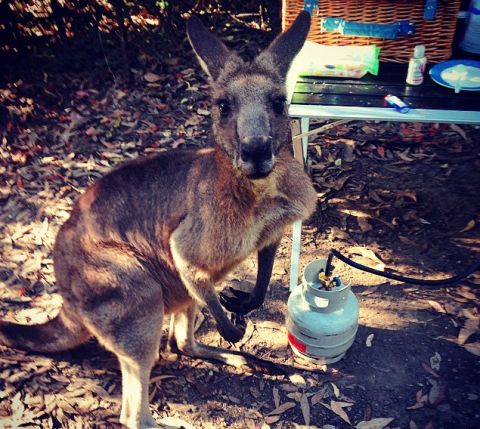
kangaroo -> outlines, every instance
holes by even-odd
[[[212,114],[214,137],[214,147],[195,150],[173,150],[151,158],[138,159],[120,166],[89,187],[74,205],[71,215],[59,231],[53,251],[55,274],[64,305],[57,316],[43,325],[22,325],[0,321],[0,341],[7,346],[40,352],[54,352],[73,348],[94,335],[102,345],[118,357],[122,379],[122,398],[120,422],[130,429],[158,428],[149,410],[148,385],[151,369],[158,357],[164,315],[172,315],[168,343],[172,349],[200,358],[214,359],[236,366],[245,364],[244,358],[230,351],[199,344],[194,340],[194,322],[200,307],[206,306],[214,319],[220,335],[230,342],[240,341],[246,329],[240,317],[231,321],[222,307],[243,314],[262,305],[270,278],[276,249],[286,227],[294,221],[307,218],[314,210],[317,198],[312,185],[301,164],[293,159],[290,149],[290,131],[285,99],[285,80],[290,63],[301,48],[309,30],[310,18],[309,13],[301,13],[288,31],[280,35],[252,63],[246,63],[206,29],[198,18],[192,16],[187,23],[187,35],[202,67],[209,76],[213,98]],[[219,297],[214,289],[230,271],[253,252],[257,252],[259,267],[257,281],[250,295],[233,290]]]

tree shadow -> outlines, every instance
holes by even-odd
[[[480,206],[476,191],[480,185],[480,176],[475,166],[477,156],[475,146],[477,139],[474,133],[465,141],[453,140],[445,127],[446,145],[430,144],[415,145],[410,153],[419,157],[403,160],[394,157],[401,151],[394,142],[389,146],[393,159],[383,159],[371,152],[362,149],[364,135],[359,137],[357,157],[343,169],[332,169],[333,186],[341,181],[345,183],[338,191],[323,187],[321,182],[317,182],[317,189],[329,192],[328,196],[321,201],[314,216],[306,225],[315,235],[315,245],[321,254],[327,255],[330,246],[346,251],[352,246],[360,246],[374,251],[389,268],[412,277],[421,277],[435,276],[439,271],[444,278],[462,270],[478,260],[478,245],[479,229],[476,221]],[[341,151],[331,146],[324,147],[325,157],[341,156]],[[371,151],[379,144],[370,135]],[[359,130],[361,123],[352,123],[352,130]],[[322,180],[328,180],[329,176],[322,173]],[[437,136],[443,136],[440,129]]]
[[[406,285],[396,286],[383,286],[374,293],[366,296],[359,295],[361,312],[359,329],[353,345],[341,361],[329,366],[325,375],[298,370],[307,384],[295,387],[288,377],[250,374],[225,366],[181,356],[176,359],[164,356],[154,367],[152,377],[156,381],[150,386],[153,409],[164,415],[176,415],[193,423],[218,424],[225,421],[234,427],[243,427],[245,418],[260,423],[275,407],[272,391],[277,388],[281,403],[292,401],[290,395],[295,391],[312,395],[325,388],[327,393],[321,402],[329,405],[331,400],[352,403],[345,410],[354,424],[365,419],[365,415],[394,418],[397,425],[404,428],[412,420],[422,428],[431,421],[435,427],[475,427],[478,417],[470,399],[479,393],[477,384],[472,381],[479,375],[478,358],[448,338],[457,331],[447,314],[436,314],[427,308],[415,309],[417,316],[412,317],[411,302],[399,300],[396,294],[410,288]],[[69,392],[68,383],[75,384],[75,378],[95,380],[103,390],[93,395],[110,395],[103,398],[111,403],[108,410],[100,409],[82,417],[85,423],[108,415],[112,423],[119,411],[120,375],[116,358],[93,340],[71,351],[47,355],[53,361],[47,375],[67,373],[70,380],[51,381],[51,394],[61,397]],[[276,337],[259,329],[258,335],[250,339],[246,349],[255,350],[252,344],[268,337],[270,350],[262,349],[258,355],[288,365],[297,365],[291,350],[283,345],[275,346]],[[310,408],[311,422],[316,425],[332,424],[341,429],[350,427],[324,406],[319,404]],[[266,304],[262,313],[251,317],[254,323],[260,324],[262,320],[277,320],[277,308],[284,304],[281,299],[271,299]],[[299,404],[281,415],[284,422],[302,424],[303,419]],[[29,393],[38,378],[34,376],[17,383],[18,392]],[[218,337],[210,322],[199,335],[200,339]],[[384,311],[384,306],[375,308],[376,304],[387,300],[390,316],[371,316]],[[16,367],[17,363],[10,361],[6,367]],[[36,354],[25,355],[35,361]],[[401,320],[397,323],[391,322],[396,318]]]

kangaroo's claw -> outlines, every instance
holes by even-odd
[[[220,302],[224,308],[233,313],[242,314],[246,314],[256,308],[251,298],[251,294],[246,292],[230,287],[224,291],[220,292]]]

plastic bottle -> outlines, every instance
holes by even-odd
[[[417,45],[414,49],[413,57],[410,58],[407,75],[406,82],[412,85],[419,85],[423,83],[425,67],[427,62],[425,55],[425,45]]]
[[[467,52],[475,53],[480,54],[480,0],[471,0],[469,9],[469,13],[464,37],[459,46],[463,50]]]

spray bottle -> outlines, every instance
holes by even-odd
[[[427,62],[425,55],[425,45],[417,45],[414,49],[413,57],[410,58],[407,75],[406,82],[412,85],[419,85],[423,83],[425,67]]]

